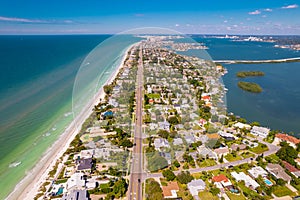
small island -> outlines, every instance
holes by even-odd
[[[261,86],[255,83],[251,82],[244,82],[240,81],[239,83],[238,81],[238,87],[239,87],[244,90],[250,92],[257,93],[261,93],[262,91],[262,90]]]
[[[260,71],[241,71],[237,73],[236,76],[240,78],[243,78],[251,76],[264,76],[265,74],[264,72]]]

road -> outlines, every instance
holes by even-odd
[[[142,200],[142,184],[144,171],[143,170],[143,163],[142,140],[142,117],[143,95],[143,67],[142,52],[142,48],[140,47],[138,67],[137,75],[136,94],[136,111],[135,115],[136,117],[135,121],[134,136],[134,142],[135,146],[133,148],[133,152],[130,179],[129,186],[128,199],[138,200]]]
[[[196,173],[206,171],[211,171],[219,169],[224,168],[231,166],[235,166],[251,162],[251,158],[246,158],[246,159],[225,163],[220,164],[208,167],[198,168],[193,169],[189,169],[189,172],[192,173]],[[264,156],[268,156],[272,154],[274,154],[278,151],[280,147],[277,146],[263,141],[261,138],[258,138],[258,141],[262,143],[267,145],[269,150],[263,153]],[[162,177],[162,174],[160,173],[153,173],[151,174],[147,174],[147,178],[153,178]],[[179,171],[175,171],[174,172],[176,175],[181,172]],[[258,155],[257,155],[252,159],[255,160]]]

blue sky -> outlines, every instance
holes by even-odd
[[[73,1],[67,0],[54,0],[50,1],[42,0],[0,0],[0,34],[75,34],[116,33],[135,28],[146,27],[160,27],[172,29],[185,33],[216,34],[300,34],[300,5],[297,0],[258,0],[246,1],[228,0],[224,1],[218,0],[213,1],[193,0],[178,1],[174,0],[105,0],[77,0]]]

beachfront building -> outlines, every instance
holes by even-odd
[[[76,189],[64,194],[62,198],[62,200],[90,200],[89,195],[89,194],[86,189],[82,190]]]
[[[256,136],[261,136],[259,137],[265,138],[267,137],[270,131],[270,129],[265,127],[253,126],[250,133]]]
[[[234,128],[245,129],[250,130],[251,128],[251,126],[250,125],[239,122],[235,123],[233,126]]]

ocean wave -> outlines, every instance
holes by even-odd
[[[67,117],[73,114],[73,112],[68,112],[63,115],[66,117]]]
[[[13,168],[19,166],[21,163],[21,161],[17,162],[14,162],[10,164],[9,163],[9,168]]]

